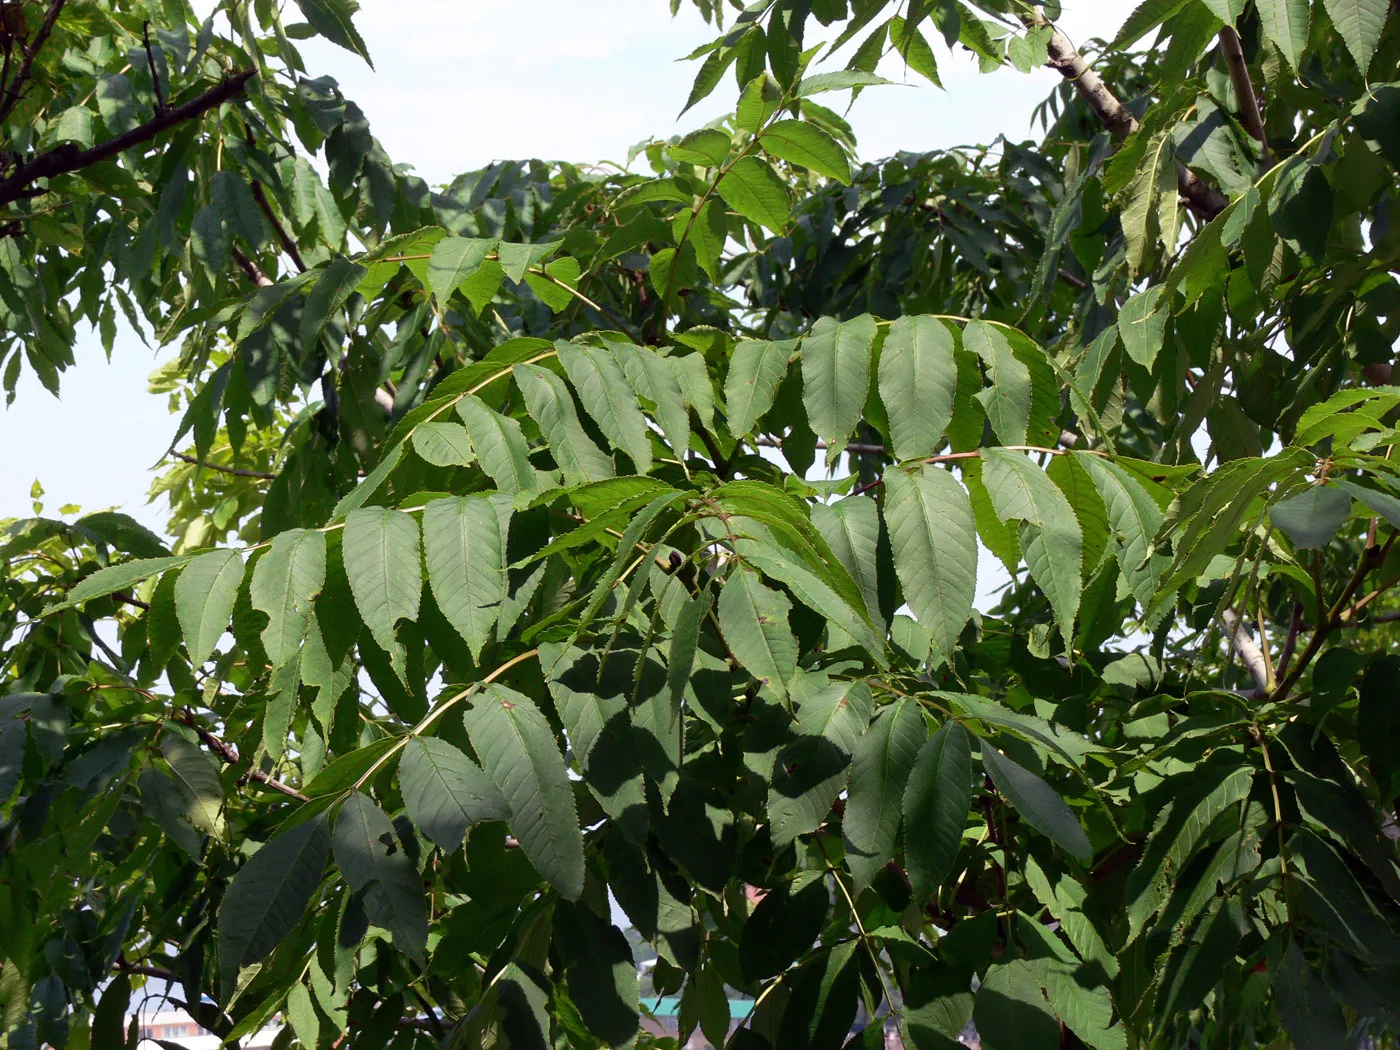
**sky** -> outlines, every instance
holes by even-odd
[[[375,133],[395,161],[410,163],[434,185],[497,159],[524,158],[624,161],[629,145],[694,129],[733,108],[734,80],[727,76],[710,99],[676,120],[698,66],[681,58],[715,35],[688,1],[674,19],[665,0],[365,0],[356,20],[376,66],[372,70],[356,56],[321,40],[304,41],[303,54],[310,75],[332,75],[365,112]],[[30,487],[37,478],[46,490],[45,512],[54,515],[63,504],[80,504],[85,511],[116,507],[163,533],[164,511],[145,502],[151,479],[179,421],[167,412],[167,397],[147,394],[146,377],[177,348],[150,348],[129,330],[121,331],[109,364],[95,333],[79,335],[76,366],[63,375],[59,399],[46,392],[26,368],[14,405],[0,411],[0,518],[31,514]],[[1032,137],[1031,112],[1060,79],[1048,68],[1023,75],[1010,68],[983,77],[970,60],[950,55],[936,42],[945,92],[934,88],[893,59],[879,71],[899,84],[866,91],[849,113],[863,159],[989,141],[997,136]],[[1126,0],[1065,0],[1059,26],[1076,44],[1094,36],[1111,37],[1133,6]],[[808,44],[821,38],[813,21]]]

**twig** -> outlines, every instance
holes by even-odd
[[[1269,156],[1263,120],[1257,97],[1250,76],[1239,36],[1233,26],[1224,26],[1219,33],[1221,50],[1239,106],[1239,117],[1246,131],[1263,146],[1265,159]]]
[[[231,247],[231,254],[234,261],[243,272],[249,281],[258,287],[271,287],[275,282],[264,273],[251,258],[246,255],[237,245]]]
[[[52,0],[45,19],[32,42],[24,47],[24,57],[16,74],[6,87],[3,96],[0,100],[0,121],[7,119],[19,101],[23,86],[29,78],[35,58],[51,33],[65,5],[66,0]]]
[[[1393,533],[1380,548],[1368,546],[1362,553],[1355,570],[1336,602],[1325,615],[1319,617],[1319,622],[1310,639],[1295,665],[1284,675],[1269,697],[1271,702],[1277,702],[1286,698],[1292,687],[1320,650],[1328,634],[1343,623],[1343,613],[1373,567],[1383,564],[1399,533]],[[1324,603],[1319,589],[1318,597],[1319,607]]]
[[[1073,45],[1059,30],[1052,27],[1053,31],[1048,43],[1049,65],[1074,85],[1077,92],[1115,138],[1121,140],[1138,131],[1138,121],[1103,82]],[[1197,214],[1208,220],[1219,214],[1229,203],[1220,191],[1204,182],[1182,164],[1177,163],[1178,190]],[[1030,21],[1030,25],[1049,25],[1042,18]]]
[[[1294,653],[1299,632],[1302,626],[1303,607],[1301,602],[1294,600],[1288,632],[1278,658],[1277,669],[1279,673],[1285,673]]]
[[[194,730],[204,744],[227,764],[236,765],[240,760],[240,756],[236,748],[199,725],[189,709],[185,709],[177,714],[176,720]],[[258,769],[254,768],[248,771],[245,778],[253,780],[269,788],[302,802],[310,801],[309,797]]]
[[[156,101],[155,111],[158,115],[164,113],[166,106],[160,80],[154,59],[149,36],[149,21],[144,21],[143,26],[143,40]]]
[[[233,75],[201,94],[177,106],[167,109],[148,122],[85,150],[80,150],[70,143],[41,154],[19,167],[0,183],[0,205],[9,204],[34,194],[27,191],[34,182],[90,167],[151,139],[171,128],[201,115],[240,94],[256,71],[248,70]]]
[[[175,459],[204,468],[232,475],[267,480],[275,480],[278,475],[274,473],[230,467],[203,461],[193,456],[172,450],[167,454]]]
[[[170,970],[148,965],[128,962],[122,954],[113,964],[113,970],[122,973],[145,976],[163,980],[173,984],[178,980],[177,976]]]
[[[151,608],[150,604],[135,598],[135,597],[123,592],[114,592],[111,597],[122,602],[147,611]]]

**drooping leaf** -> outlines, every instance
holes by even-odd
[[[562,379],[552,372],[534,365],[518,364],[514,366],[515,379],[524,396],[531,416],[540,427],[568,484],[579,484],[614,476],[612,459],[601,451],[584,430],[578,419],[572,398]]]
[[[1031,963],[1022,958],[990,966],[977,992],[973,1018],[983,1044],[990,1050],[1053,1050],[1060,1045],[1059,1024],[1044,995]]]
[[[1309,29],[1309,0],[1257,0],[1256,4],[1263,32],[1278,48],[1280,52],[1294,70],[1298,69],[1300,59],[1307,45]]]
[[[874,318],[867,314],[842,323],[825,317],[818,320],[801,344],[803,389],[803,398],[812,431],[828,445],[828,462],[834,462],[861,418],[869,391],[872,353],[877,330]]]
[[[1027,822],[1077,859],[1087,863],[1092,853],[1092,847],[1080,823],[1063,799],[1037,775],[1002,754],[984,740],[980,746],[983,763],[994,783]]]
[[[918,703],[905,697],[878,710],[870,727],[858,742],[852,759],[849,794],[842,822],[843,837],[847,844],[847,859],[856,888],[863,889],[893,856],[903,810],[903,799],[909,775],[921,748],[928,737],[928,730]]]
[[[274,670],[286,665],[294,657],[307,629],[314,602],[326,580],[326,546],[324,534],[315,530],[293,529],[279,534],[273,541],[269,550],[255,563],[250,585],[250,596],[253,607],[268,616],[268,623],[261,633],[263,647]]]
[[[1323,5],[1330,19],[1342,38],[1363,76],[1367,74],[1370,63],[1378,47],[1389,11],[1388,4],[1382,0],[1323,0]]]
[[[215,550],[196,558],[182,570],[176,581],[174,595],[176,610],[192,664],[198,666],[208,659],[222,635],[228,630],[234,606],[244,573],[243,559],[236,550]]]
[[[925,464],[910,472],[895,468],[885,473],[886,497],[883,509],[893,551],[895,568],[904,589],[905,597],[919,623],[929,630],[939,658],[951,661],[959,635],[969,619],[976,590],[976,533],[971,502],[965,489],[948,470]]]
[[[422,965],[428,932],[428,923],[421,882],[412,862],[399,842],[393,824],[374,801],[359,791],[352,791],[341,807],[332,831],[332,842],[335,859],[352,890],[366,890],[366,906],[371,922],[390,931],[397,948]]]
[[[1066,646],[1070,646],[1081,590],[1082,531],[1071,507],[1061,491],[1043,472],[1023,454],[998,448],[987,448],[982,455],[985,482],[998,516],[1003,520],[1022,521],[1022,545],[1025,560],[1032,576],[1047,596],[1059,621]]]
[[[538,476],[529,459],[529,449],[519,425],[515,420],[497,413],[474,395],[465,395],[456,407],[466,427],[469,437],[483,468],[502,491],[513,494],[536,491],[540,486]]]
[[[968,734],[956,721],[949,719],[939,730],[925,741],[910,772],[903,799],[903,812],[905,828],[905,862],[917,903],[926,902],[948,877],[957,854],[971,804],[972,790],[971,744]]]
[[[534,868],[565,898],[576,901],[582,892],[584,873],[583,842],[566,767],[552,731],[538,708],[524,695],[493,682],[478,695],[465,717],[468,733],[487,774],[503,794],[510,812],[510,827]]]
[[[905,316],[893,321],[887,333],[879,358],[878,387],[889,421],[891,442],[896,456],[903,460],[934,455],[939,447],[952,415],[957,376],[954,352],[956,345],[952,331],[942,320],[925,316]]]
[[[645,420],[635,394],[622,369],[610,352],[602,348],[562,342],[557,344],[558,355],[584,408],[615,447],[629,455],[639,475],[649,473],[652,462],[652,453]]]
[[[1009,340],[996,326],[973,320],[964,327],[963,340],[966,349],[977,354],[987,370],[988,386],[975,395],[982,404],[998,438],[1006,444],[1025,444],[1032,407],[1033,390],[1029,368],[1017,358]]]
[[[399,620],[417,620],[422,581],[418,523],[409,515],[389,508],[367,507],[348,514],[343,534],[342,553],[345,570],[361,616],[382,649],[393,654],[399,646],[394,634]]]
[[[822,685],[806,685],[803,678],[793,690],[797,704],[797,736],[778,752],[767,797],[774,845],[781,848],[799,836],[818,830],[846,781],[850,760],[870,719],[872,701],[867,685],[839,680]]]
[[[319,35],[363,58],[372,69],[373,64],[364,41],[353,24],[352,16],[358,6],[350,0],[297,0],[298,6],[306,19]]]
[[[218,937],[221,980],[226,994],[237,982],[239,968],[260,961],[296,927],[320,880],[331,850],[331,838],[324,819],[312,819],[293,827],[268,841],[237,871],[224,894],[218,913]]]
[[[1351,494],[1339,486],[1313,485],[1297,495],[1273,504],[1268,512],[1273,525],[1286,534],[1297,548],[1324,548],[1335,539],[1350,514]]]
[[[787,696],[787,683],[796,669],[797,646],[787,619],[792,604],[784,595],[765,586],[752,570],[739,565],[727,578],[717,603],[720,628],[731,650],[750,674],[782,697]]]
[[[506,820],[510,816],[503,796],[482,770],[457,748],[445,741],[430,737],[416,736],[405,746],[399,765],[400,786],[410,818],[424,833],[445,851],[451,852],[460,846],[470,825],[479,821]]]
[[[503,500],[479,494],[431,501],[423,511],[424,550],[430,586],[438,608],[467,643],[474,659],[478,658],[495,625],[507,593],[505,561],[511,508]]]

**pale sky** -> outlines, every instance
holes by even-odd
[[[714,35],[688,1],[673,20],[666,0],[364,0],[357,22],[376,64],[373,72],[356,56],[321,41],[305,41],[302,51],[311,75],[332,74],[364,112],[394,161],[412,163],[423,177],[436,184],[496,159],[538,157],[585,162],[602,159],[624,161],[629,145],[690,130],[734,107],[734,79],[728,75],[708,100],[676,122],[698,66],[677,60]],[[47,393],[26,367],[14,406],[0,410],[0,518],[30,514],[29,487],[37,477],[47,490],[45,512],[54,516],[62,503],[79,503],[87,511],[117,506],[163,534],[164,510],[145,503],[152,474],[179,421],[166,412],[166,398],[146,393],[146,376],[176,349],[152,350],[124,330],[107,365],[96,334],[79,335],[76,366],[63,375],[60,400]],[[971,62],[950,55],[935,42],[946,93],[910,73],[907,85],[868,89],[849,113],[863,159],[993,140],[998,135],[1037,137],[1029,125],[1031,111],[1060,78],[1045,68],[1025,76],[1009,68],[983,77]],[[1060,27],[1075,41],[1112,36],[1133,5],[1126,0],[1066,0]],[[880,72],[893,80],[907,79],[896,61]],[[845,105],[845,94],[826,96],[827,105]],[[809,45],[821,27],[811,22]]]

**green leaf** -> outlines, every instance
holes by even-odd
[[[264,218],[246,181],[233,171],[225,169],[215,173],[211,181],[211,194],[215,205],[228,228],[242,238],[247,245],[255,250],[261,246],[265,238]],[[133,127],[136,122],[133,115]]]
[[[1364,487],[1338,478],[1331,483],[1361,502],[1373,513],[1382,517],[1393,526],[1400,529],[1400,499],[1378,490]]]
[[[141,805],[144,814],[156,823],[167,836],[197,862],[201,859],[203,838],[188,819],[189,799],[172,778],[151,765],[139,774],[138,783]],[[22,746],[24,733],[21,726],[18,733]]]
[[[893,83],[887,79],[859,70],[843,70],[816,74],[805,77],[799,82],[795,93],[797,97],[802,98],[834,90],[844,90]]]
[[[524,396],[530,416],[539,426],[568,484],[578,484],[605,479],[614,475],[612,459],[597,446],[584,430],[577,416],[572,396],[562,378],[550,371],[535,365],[517,364],[513,370],[515,381]]]
[[[735,211],[745,218],[778,234],[785,230],[790,217],[791,205],[787,185],[767,163],[755,157],[745,156],[736,161],[716,184],[716,192]]]
[[[851,181],[850,165],[842,148],[829,134],[810,122],[789,119],[774,122],[759,137],[760,146],[770,155],[806,168],[845,184]]]
[[[973,1019],[983,1046],[990,1050],[1056,1050],[1060,1045],[1060,1026],[1044,995],[1031,963],[1023,959],[1013,959],[989,967],[977,991]]]
[[[1158,285],[1131,296],[1119,311],[1118,326],[1124,349],[1132,360],[1150,371],[1162,346],[1169,317],[1169,309],[1162,308],[1163,286]]]
[[[728,157],[732,142],[731,137],[722,131],[712,128],[705,128],[687,134],[678,143],[669,145],[668,149],[673,157],[678,160],[707,167],[720,167]]]
[[[1146,610],[1155,592],[1164,558],[1158,558],[1154,553],[1155,538],[1163,519],[1162,511],[1141,483],[1130,473],[1104,457],[1076,451],[1075,457],[1088,474],[1105,506],[1113,536],[1115,557],[1133,595]]]
[[[335,859],[351,889],[366,892],[365,902],[371,923],[391,932],[396,947],[422,967],[428,932],[428,921],[421,882],[388,817],[372,799],[358,791],[352,791],[341,807],[333,828],[332,843]]]
[[[949,876],[961,842],[971,804],[972,792],[971,744],[969,734],[954,720],[949,718],[939,730],[925,741],[912,767],[903,800],[905,835],[905,862],[917,905],[925,904]]]
[[[1025,444],[1032,406],[1033,387],[1029,368],[1017,358],[1007,337],[998,327],[978,321],[971,321],[964,327],[963,338],[964,347],[977,354],[987,369],[988,385],[974,396],[984,407],[997,437],[1005,444]]]
[[[417,621],[422,584],[418,522],[408,514],[382,507],[368,507],[354,511],[347,517],[343,534],[342,557],[349,583],[362,619],[381,648],[392,655],[401,651],[395,636],[395,628],[399,620]]]
[[[949,470],[923,463],[912,473],[894,467],[885,473],[886,496],[883,509],[898,577],[916,620],[930,632],[937,656],[950,664],[959,636],[970,618],[976,591],[976,530],[969,495]]]
[[[202,665],[213,652],[218,641],[228,629],[237,595],[244,573],[244,565],[240,553],[233,550],[214,550],[195,558],[181,572],[175,583],[174,596],[177,616],[187,645],[191,666]]]
[[[797,646],[788,622],[791,604],[783,593],[767,588],[752,570],[741,565],[732,570],[721,590],[717,605],[721,631],[735,657],[754,678],[767,685],[780,697],[787,696],[787,683],[796,670]]]
[[[422,423],[414,428],[411,439],[416,453],[429,464],[441,467],[468,466],[476,459],[468,433],[464,427],[455,423],[431,421]]]
[[[1263,34],[1274,43],[1295,72],[1299,69],[1299,61],[1307,46],[1309,31],[1309,0],[1255,0]]]
[[[554,924],[557,945],[566,959],[565,974],[569,994],[591,1033],[612,1046],[632,1046],[638,1030],[640,988],[637,965],[626,935],[586,906],[561,902],[555,905]]]
[[[363,40],[353,24],[352,17],[358,6],[354,0],[297,0],[297,4],[307,21],[319,35],[361,57],[373,69],[373,64]]]
[[[1248,796],[1254,772],[1249,766],[1232,766],[1226,757],[1219,762],[1206,762],[1179,781],[1176,789],[1156,816],[1153,828],[1141,858],[1127,879],[1124,891],[1124,910],[1128,920],[1128,942],[1132,941],[1142,930],[1147,920],[1166,899],[1167,888],[1172,877],[1183,868],[1198,843],[1221,813]]]
[[[193,261],[201,267],[211,282],[215,282],[228,269],[229,246],[225,237],[222,221],[216,208],[212,205],[207,205],[197,211],[191,223],[190,252]]]
[[[572,257],[562,257],[545,264],[542,274],[537,268],[525,273],[525,282],[537,297],[557,313],[565,309],[574,301],[581,274],[579,261]]]
[[[1177,192],[1170,131],[1163,130],[1156,133],[1143,145],[1139,163],[1132,170],[1132,177],[1123,198],[1120,216],[1131,276],[1136,277],[1151,269],[1156,259],[1159,242],[1163,240],[1160,205],[1164,197],[1175,203]],[[1122,152],[1127,164],[1132,160],[1126,149]]]
[[[101,76],[98,80],[96,92],[99,113],[108,131],[115,135],[123,133],[139,125],[140,121],[137,112],[130,81],[124,74]]]
[[[988,741],[981,741],[981,753],[984,766],[999,790],[1015,807],[1024,820],[1081,862],[1087,863],[1092,857],[1092,847],[1080,823],[1060,796],[1036,774],[1001,754]]]
[[[488,255],[496,249],[497,241],[490,239],[465,238],[449,236],[442,239],[434,246],[428,263],[427,274],[427,285],[439,302],[445,304],[451,295],[479,271],[486,262]]]
[[[909,776],[918,755],[929,734],[918,701],[901,698],[879,709],[873,722],[857,744],[852,759],[849,790],[842,822],[843,837],[847,846],[847,860],[857,892],[864,889],[893,856],[903,810],[903,800]]]
[[[483,468],[502,491],[512,494],[534,492],[540,487],[538,476],[529,459],[529,450],[519,423],[491,409],[476,396],[467,394],[457,403],[457,411],[466,426],[469,437]]]
[[[645,420],[635,394],[613,354],[605,349],[560,341],[556,345],[559,358],[584,408],[615,447],[629,455],[638,474],[649,473],[652,463],[652,453]]]
[[[583,843],[568,774],[551,728],[538,708],[524,695],[493,682],[485,687],[465,716],[468,733],[488,775],[504,795],[511,814],[510,825],[525,854],[537,871],[565,898],[576,901],[582,893],[584,877]]]
[[[445,852],[455,851],[462,843],[468,827],[479,821],[508,820],[509,814],[504,797],[483,771],[455,746],[436,738],[415,736],[405,745],[398,771],[401,791],[410,819]]]
[[[953,333],[943,320],[926,316],[905,316],[895,320],[888,329],[879,359],[878,388],[888,417],[891,442],[895,455],[902,460],[932,456],[939,448],[952,416],[957,374],[954,352],[956,345]]]
[[[44,615],[71,608],[91,599],[128,589],[146,579],[172,568],[176,568],[190,561],[190,556],[139,559],[99,569],[73,587],[65,601],[45,608]]]
[[[814,503],[811,507],[812,521],[832,551],[856,583],[869,613],[876,624],[880,622],[879,572],[877,563],[880,528],[879,508],[875,500],[864,496],[852,496],[830,504]]]
[[[1025,560],[1033,578],[1049,600],[1059,621],[1067,649],[1071,647],[1074,620],[1079,606],[1081,581],[1082,531],[1072,509],[1060,489],[1024,454],[1000,448],[986,448],[982,455],[985,482],[998,515],[1003,521],[1018,520],[1023,523],[1021,541]]]
[[[301,317],[300,328],[301,345],[308,350],[316,346],[327,321],[344,306],[349,297],[364,278],[366,272],[364,268],[338,256],[329,262],[307,296]]]
[[[314,819],[295,826],[265,843],[236,873],[225,892],[219,908],[217,930],[222,987],[226,996],[234,989],[239,969],[263,959],[298,926],[317,888],[330,853],[330,835],[323,819]]]
[[[439,610],[467,643],[475,660],[479,658],[507,596],[506,551],[511,509],[505,499],[483,495],[472,495],[431,501],[423,512],[424,548],[430,586]]]
[[[1378,47],[1390,6],[1385,0],[1323,0],[1323,6],[1357,64],[1363,77],[1367,74],[1370,63]]]
[[[680,373],[672,359],[662,356],[649,348],[607,339],[607,344],[619,360],[628,379],[637,393],[655,405],[655,417],[677,457],[683,461],[690,445],[690,422]]]
[[[773,977],[788,969],[794,962],[809,952],[820,935],[830,909],[830,891],[820,873],[801,873],[795,882],[782,884],[769,892],[759,903],[743,926],[739,947],[739,959],[744,979],[753,982]]]
[[[1299,494],[1274,504],[1269,509],[1269,516],[1274,526],[1286,534],[1296,548],[1325,548],[1336,538],[1350,514],[1352,496],[1347,490],[1335,485],[1312,485]]]
[[[772,406],[776,389],[786,374],[793,347],[792,341],[741,340],[735,347],[726,375],[724,391],[730,434],[737,440],[744,438]]]
[[[821,676],[800,676],[794,686],[794,696],[797,702],[796,736],[777,753],[768,794],[768,812],[774,846],[781,849],[802,835],[816,831],[826,818],[837,795],[846,784],[848,766],[871,717],[872,700],[869,687],[862,683],[840,681],[814,685],[807,684]]]
[[[250,585],[251,606],[268,615],[268,623],[261,633],[263,647],[274,670],[281,668],[296,657],[299,645],[306,632],[315,601],[324,584],[326,575],[326,546],[324,533],[312,530],[292,529],[277,535],[270,548],[255,564]]]
[[[222,806],[223,791],[218,760],[198,746],[171,732],[162,738],[162,751],[171,768],[172,776],[189,802],[183,814],[196,828],[219,838],[223,832]]]
[[[1297,1050],[1321,1050],[1347,1045],[1348,1029],[1341,1010],[1329,992],[1325,980],[1309,966],[1297,942],[1290,937],[1276,972],[1274,983],[1278,1013],[1284,1028]]]
[[[803,400],[811,430],[828,444],[827,461],[834,463],[863,414],[870,387],[871,360],[877,329],[874,317],[864,314],[849,321],[840,322],[828,317],[820,318],[801,342]]]

